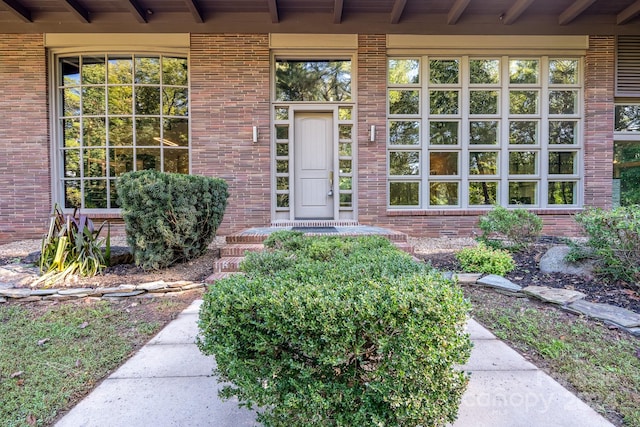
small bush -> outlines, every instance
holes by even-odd
[[[48,233],[43,237],[39,265],[42,275],[33,285],[42,284],[47,286],[59,281],[63,281],[68,277],[75,274],[86,277],[94,276],[102,271],[108,264],[110,257],[110,237],[108,230],[105,240],[99,237],[103,228],[106,224],[109,231],[108,223],[104,223],[98,229],[86,215],[79,214],[75,209],[72,215],[64,215],[56,204],[50,222]]]
[[[597,271],[614,279],[620,279],[633,283],[640,284],[640,204],[626,207],[621,207],[608,211],[597,208],[587,210],[575,216],[576,221],[582,226],[588,237],[586,245],[589,249],[575,248],[569,253],[574,259],[589,256],[597,260]]]
[[[220,281],[206,293],[200,313],[199,325],[202,338],[197,342],[202,352],[216,356],[218,377],[232,384],[220,391],[223,398],[237,396],[241,404],[249,407],[258,406],[258,420],[270,427],[347,426],[440,426],[455,420],[460,400],[467,383],[467,376],[453,367],[467,361],[471,344],[463,329],[469,307],[459,287],[425,265],[412,261],[410,256],[399,252],[385,239],[347,239],[340,243],[334,238],[306,238],[301,248],[294,252],[276,250],[271,253],[259,254],[246,266],[248,273]],[[261,256],[272,260],[277,252],[295,263],[274,273],[253,274],[266,263],[256,262]],[[321,259],[334,250],[340,255],[327,262]]]
[[[226,182],[220,179],[201,176],[167,173],[150,170],[125,173],[119,177],[117,184],[119,202],[121,206],[128,243],[132,249],[136,264],[145,269],[161,269],[176,263],[192,259],[203,254],[215,236],[215,232],[222,220],[228,195]]]
[[[533,213],[522,208],[510,209],[500,206],[496,206],[486,215],[480,217],[478,226],[484,234],[477,239],[485,243],[489,246],[499,248],[506,248],[512,250],[518,250],[525,249],[539,237],[542,230],[543,223],[540,217]]]
[[[294,251],[301,249],[307,242],[304,237],[304,233],[298,231],[286,230],[282,230],[271,233],[263,243],[266,248],[277,249],[281,250]]]
[[[489,247],[480,242],[477,246],[463,249],[456,253],[456,257],[464,271],[491,274],[504,275],[512,271],[515,267],[515,263],[512,256],[508,251]]]

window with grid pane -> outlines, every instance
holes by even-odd
[[[580,58],[568,58],[513,56],[476,57],[472,56],[449,57],[422,56],[410,58],[388,58],[388,207],[393,208],[466,208],[496,204],[538,207],[578,206],[580,202],[581,174],[582,79]]]
[[[62,194],[60,202],[65,208],[104,209],[119,208],[115,185],[117,176],[129,171],[149,169],[180,173],[189,173],[189,113],[188,66],[186,57],[158,55],[128,54],[90,54],[57,57],[56,95],[59,108],[56,118],[60,164],[59,180]]]

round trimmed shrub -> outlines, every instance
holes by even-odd
[[[483,243],[479,243],[477,246],[463,249],[456,253],[456,257],[461,266],[464,271],[468,272],[504,275],[515,269],[515,263],[512,256],[507,250],[495,249],[487,246]]]
[[[145,269],[158,269],[195,258],[203,254],[215,236],[216,231],[222,220],[228,196],[228,188],[226,182],[221,179],[201,176],[158,172],[154,170],[147,170],[126,173],[119,177],[117,183],[118,200],[120,204],[128,243],[132,250],[136,264]]]
[[[236,395],[241,404],[249,407],[258,406],[258,420],[270,427],[311,426],[441,426],[456,419],[460,400],[468,380],[467,375],[453,367],[464,363],[468,358],[471,346],[469,338],[463,331],[469,306],[458,286],[424,265],[413,262],[413,266],[393,273],[395,266],[403,266],[409,257],[385,246],[376,252],[366,249],[379,262],[387,262],[392,268],[368,269],[363,259],[365,254],[357,244],[348,243],[342,257],[326,262],[308,257],[304,249],[295,254],[296,265],[268,274],[237,275],[218,282],[205,295],[199,322],[201,336],[197,345],[206,354],[215,355],[217,363],[216,373],[221,380],[230,383],[219,394],[226,399]],[[334,248],[340,245],[323,243]]]

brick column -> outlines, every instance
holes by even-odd
[[[590,46],[585,59],[585,90],[584,171],[585,189],[584,202],[585,206],[595,206],[609,209],[612,205],[613,148],[614,108],[615,50],[615,38],[611,36],[591,36],[589,42]]]
[[[50,164],[46,56],[42,34],[0,34],[0,151],[2,159],[0,163],[0,244],[26,238],[39,238],[45,232],[51,208]]]
[[[358,35],[358,68],[357,72],[358,104],[358,218],[360,223],[367,224],[380,224],[386,216],[386,98],[386,35]],[[371,125],[376,125],[376,142],[370,142],[369,132]]]

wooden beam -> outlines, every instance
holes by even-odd
[[[560,14],[559,19],[559,25],[566,25],[570,23],[589,7],[598,0],[577,0],[572,4]]]
[[[407,1],[408,0],[395,0],[391,13],[390,19],[390,23],[392,24],[396,24],[398,23],[406,5]]]
[[[533,2],[535,0],[516,0],[506,13],[501,16],[502,24],[509,25],[515,22],[526,10]]]
[[[455,25],[469,4],[471,0],[456,0],[449,11],[447,21],[447,25]]]
[[[343,4],[344,0],[334,0],[334,21],[333,19],[334,24],[340,24],[342,20],[343,6]]]
[[[137,1],[138,0],[125,0],[125,4],[129,10],[134,16],[136,20],[140,23],[148,23],[147,17],[147,13]]]
[[[204,21],[202,11],[200,6],[197,2],[197,0],[184,0],[185,3],[190,12],[197,23],[204,23]]]
[[[8,7],[10,12],[11,12],[19,18],[24,22],[33,22],[30,10],[28,9],[17,0],[0,0]]]
[[[267,0],[268,7],[271,18],[271,22],[275,24],[279,22],[278,9],[276,0]]]
[[[639,0],[634,3],[622,11],[617,15],[617,25],[625,24],[637,16],[640,12],[640,0]]]
[[[75,0],[65,0],[65,5],[69,11],[71,11],[78,19],[84,23],[90,23],[90,19],[88,10]]]

